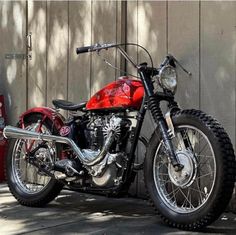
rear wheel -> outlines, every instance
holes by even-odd
[[[53,200],[60,192],[63,186],[63,185],[54,179],[48,176],[38,168],[32,164],[30,164],[26,154],[27,153],[27,149],[31,148],[33,150],[41,141],[36,141],[20,139],[11,139],[9,144],[8,155],[6,161],[6,176],[8,185],[10,190],[14,197],[18,200],[20,204],[27,206],[38,207],[43,206]],[[57,145],[53,143],[46,143],[45,145],[37,150],[34,156],[35,156],[37,163],[41,164],[43,163],[46,167],[50,167],[57,158],[59,150]],[[25,128],[29,130],[35,131],[39,131],[40,120],[42,120],[42,116],[38,114],[33,114],[28,117],[25,121]],[[49,120],[45,120],[40,128],[40,132],[51,134],[57,134],[55,129],[53,131],[53,123]]]
[[[228,136],[224,130],[216,120],[200,111],[194,110],[185,110],[177,113],[173,117],[173,122],[175,129],[175,136],[172,141],[177,155],[180,162],[184,167],[180,172],[176,172],[169,162],[163,142],[157,134],[153,135],[149,145],[145,162],[145,179],[146,185],[151,201],[164,221],[171,226],[189,230],[199,229],[209,224],[218,218],[227,206],[231,196],[234,186],[234,177],[235,159],[232,145]]]

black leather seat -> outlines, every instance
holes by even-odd
[[[85,107],[87,102],[83,102],[78,104],[73,103],[69,101],[58,99],[52,101],[53,105],[57,108],[62,108],[60,109],[74,111],[81,110]]]

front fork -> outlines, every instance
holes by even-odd
[[[158,97],[155,93],[154,95],[154,89],[153,84],[150,77],[148,77],[145,71],[146,69],[145,64],[141,64],[139,68],[139,73],[142,81],[144,85],[145,91],[147,97],[147,101],[148,107],[151,112],[153,118],[157,125],[159,126],[162,137],[163,142],[170,161],[175,170],[176,171],[180,171],[182,170],[184,166],[180,163],[175,153],[175,152],[171,138],[172,138],[171,133],[168,133],[168,129],[169,129],[166,121],[163,115],[162,111],[160,107],[160,101],[163,100],[168,100],[167,96],[164,94],[162,94],[162,97]],[[170,105],[172,104],[176,105],[176,109],[178,107],[172,96],[170,96]],[[171,121],[172,126],[173,126],[172,122],[170,117],[169,116],[169,121]]]
[[[149,96],[148,105],[148,106],[154,120],[158,126],[160,130],[162,137],[163,142],[170,161],[175,170],[176,171],[180,171],[183,169],[183,165],[181,164],[180,163],[175,153],[175,152],[172,141],[171,140],[174,134],[172,121],[169,113],[165,119],[163,115],[160,107],[160,103],[155,95],[150,97]]]

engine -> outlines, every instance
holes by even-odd
[[[89,173],[92,177],[92,182],[95,186],[106,187],[110,187],[119,184],[122,174],[127,162],[127,156],[125,152],[126,147],[129,136],[132,123],[128,118],[121,114],[112,114],[110,115],[93,115],[89,120],[84,129],[84,134],[86,141],[86,149],[82,150],[88,155],[86,156],[91,159],[99,154],[106,145],[110,144],[108,152],[104,157],[99,163],[92,166],[85,166]],[[111,138],[112,140],[111,143],[107,143]],[[112,139],[111,137],[111,132],[112,134]]]
[[[114,122],[118,120],[119,119],[121,119],[119,125],[115,127],[115,131],[114,129],[113,132],[115,136],[115,140],[110,150],[110,152],[119,152],[123,150],[125,146],[128,136],[131,124],[131,122],[129,119],[120,117],[115,115],[103,116],[95,115],[90,118],[90,122],[87,125],[84,131],[85,136],[87,143],[87,147],[92,150],[98,150],[102,148],[109,133],[114,127]]]

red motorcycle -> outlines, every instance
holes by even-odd
[[[218,218],[225,209],[230,199],[234,186],[235,155],[231,142],[222,126],[212,117],[199,110],[181,110],[174,98],[177,84],[176,65],[180,66],[185,72],[190,73],[184,69],[174,56],[168,54],[159,68],[155,68],[151,57],[146,49],[136,44],[126,44],[142,48],[148,55],[151,62],[149,67],[147,63],[136,64],[123,48],[124,44],[97,44],[92,46],[77,48],[77,54],[89,52],[96,52],[100,55],[100,51],[111,48],[115,48],[138,70],[139,78],[131,77],[122,77],[107,85],[93,96],[89,101],[77,104],[63,100],[52,100],[55,109],[44,107],[30,109],[21,115],[18,123],[18,127],[8,126],[4,128],[4,136],[11,139],[6,164],[6,171],[7,181],[11,192],[21,205],[36,207],[43,206],[53,200],[60,192],[64,185],[81,192],[96,193],[113,196],[120,196],[126,194],[138,171],[143,170],[148,197],[164,222],[171,226],[187,230],[199,229],[208,225]],[[145,114],[149,109],[156,126],[148,143],[140,134]],[[146,147],[146,155],[143,163],[135,164],[135,153],[138,142]],[[160,106],[161,101],[167,102],[168,110],[164,116]],[[69,118],[65,118],[59,113],[59,109],[69,111]]]

